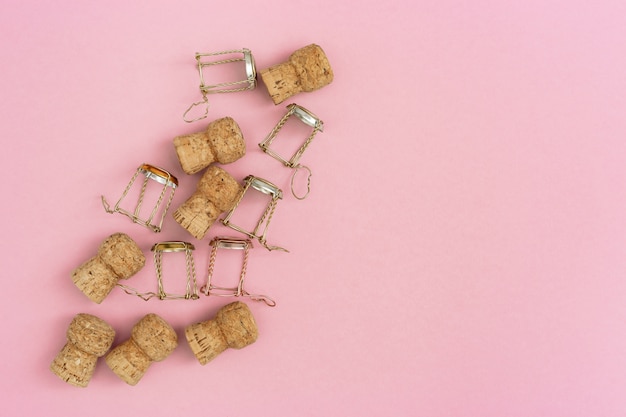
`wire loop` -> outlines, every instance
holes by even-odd
[[[292,194],[295,198],[299,200],[303,200],[307,198],[311,190],[311,181],[312,173],[310,169],[306,166],[298,164],[300,165],[295,166],[291,177],[290,186]],[[295,178],[297,174],[300,169],[304,169],[308,171],[307,180],[307,186],[306,193],[302,196],[297,195],[294,188],[294,184]]]
[[[190,123],[204,119],[208,116],[208,113],[210,105],[209,105],[207,96],[203,94],[203,100],[191,104],[184,113],[183,116],[183,120],[188,123]],[[190,111],[197,106],[203,105],[201,104],[205,104],[205,109],[204,114],[198,117],[192,119],[188,119],[187,116]]]

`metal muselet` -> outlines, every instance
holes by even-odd
[[[199,74],[200,82],[199,89],[202,95],[202,100],[192,103],[188,108],[183,115],[183,120],[189,123],[207,118],[209,107],[208,95],[213,94],[238,92],[255,89],[256,85],[256,68],[253,56],[249,49],[243,48],[244,49],[207,53],[196,53],[195,57]],[[242,79],[226,80],[208,83],[205,80],[205,70],[218,65],[233,64],[237,64],[243,61],[244,76]],[[196,106],[204,106],[204,113],[198,117],[190,118],[189,114]]]
[[[247,269],[249,254],[250,250],[253,246],[251,240],[247,239],[239,239],[227,237],[215,237],[209,244],[211,249],[208,268],[207,281],[205,285],[201,288],[201,292],[208,296],[224,296],[247,297],[256,301],[263,301],[269,306],[276,306],[275,301],[264,295],[259,295],[251,294],[245,290],[244,285]],[[242,265],[237,284],[234,286],[223,286],[214,282],[219,279],[215,275],[215,266],[220,250],[237,250],[242,251]]]
[[[275,211],[277,202],[283,198],[282,190],[267,180],[250,175],[244,179],[244,185],[243,190],[234,206],[221,221],[224,225],[244,234],[251,238],[256,239],[268,250],[279,250],[289,252],[281,247],[268,245],[266,238],[267,231]],[[269,197],[268,203],[255,226],[253,230],[246,230],[242,227],[232,222],[233,215],[250,189],[259,192]]]
[[[179,241],[165,241],[153,245],[151,250],[154,254],[154,262],[157,280],[157,292],[149,292],[143,293],[125,285],[118,284],[126,293],[137,296],[147,301],[155,296],[161,300],[172,299],[190,299],[195,300],[199,298],[197,286],[195,266],[193,255],[195,248],[191,243]],[[166,291],[163,282],[163,260],[164,254],[171,253],[179,253],[183,252],[185,259],[185,267],[186,285],[184,294],[173,294]]]
[[[178,182],[177,178],[164,169],[145,163],[139,166],[116,204],[111,208],[104,196],[101,197],[104,208],[107,213],[117,213],[122,214],[130,218],[133,222],[144,226],[155,232],[160,232],[163,221],[172,201],[175,191],[178,186]],[[154,206],[151,210],[147,218],[142,218],[141,210],[148,188],[152,184],[158,184],[151,187],[161,187],[161,190],[157,198]],[[134,186],[136,180],[140,175],[144,176],[134,208],[130,209],[122,207],[122,203]],[[161,206],[165,201],[165,207],[161,210]]]
[[[266,153],[283,164],[285,166],[294,169],[291,179],[291,190],[294,197],[301,200],[306,198],[310,191],[310,182],[312,174],[311,170],[307,167],[299,163],[299,161],[305,151],[318,132],[323,132],[324,123],[318,117],[308,110],[303,107],[293,103],[287,106],[288,111],[279,121],[277,124],[263,141],[259,143],[259,147]],[[294,154],[289,157],[283,156],[271,148],[272,143],[274,142],[281,130],[292,116],[306,125],[310,126],[312,130]],[[302,196],[297,195],[294,190],[294,180],[299,169],[304,169],[308,171],[307,182],[307,192]]]

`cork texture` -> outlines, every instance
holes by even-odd
[[[145,257],[139,247],[127,234],[117,233],[110,236],[100,245],[97,255],[84,263],[72,272],[72,281],[87,297],[98,304],[102,302],[115,286],[120,279],[128,279],[142,269],[145,264]]]
[[[193,236],[198,239],[202,239],[206,234],[211,226],[223,212],[229,210],[233,207],[243,190],[241,185],[223,169],[213,165],[208,168],[200,179],[197,185],[197,189],[173,214],[174,219]]]
[[[76,315],[68,327],[67,336],[67,340],[85,352],[99,357],[104,355],[110,348],[113,342],[115,335],[115,330],[105,321],[93,315],[81,313]]]
[[[229,347],[216,321],[210,320],[204,322],[193,324],[185,328],[185,335],[189,345],[193,353],[201,365],[205,365]]]
[[[246,149],[243,134],[239,126],[232,117],[225,117],[211,122],[206,130],[206,135],[215,153],[217,162],[221,164],[226,164],[234,162],[244,156]]]
[[[161,361],[171,354],[178,344],[176,332],[166,321],[156,314],[148,314],[141,319],[132,329],[131,337],[137,344],[147,355],[153,361]]]
[[[208,168],[199,181],[197,186],[198,190],[205,195],[209,196],[214,205],[222,212],[229,210],[233,207],[243,189],[243,187],[229,174],[224,170],[216,166],[213,166]]]
[[[184,172],[190,175],[200,171],[215,161],[214,153],[206,136],[206,132],[200,132],[176,137],[173,141],[180,165]]]
[[[132,328],[131,338],[117,346],[106,355],[105,360],[108,367],[121,379],[129,385],[135,385],[141,380],[152,363],[156,361],[161,361],[171,354],[178,344],[176,332],[168,323],[156,314],[147,314]]]
[[[83,264],[72,273],[72,279],[77,288],[88,297],[92,301],[99,304],[105,299],[120,279],[107,265],[103,263],[99,257],[94,257]]]
[[[216,320],[224,335],[227,343],[230,348],[236,349],[240,349],[253,343],[258,339],[258,329],[253,316],[248,306],[242,302],[235,302],[225,306],[219,310],[216,316]]]
[[[95,316],[81,313],[75,316],[70,325],[67,332],[67,342],[52,362],[50,366],[51,371],[61,379],[74,386],[85,387],[89,384],[94,372],[98,357],[102,356],[108,351],[112,344],[115,336],[115,331],[109,324]]]
[[[198,192],[196,192],[180,207],[173,213],[174,220],[189,232],[193,236],[198,239],[202,239],[206,234],[211,226],[219,216],[221,212],[213,204],[207,197]]]
[[[53,361],[50,367],[51,371],[64,381],[72,385],[79,387],[87,387],[94,373],[98,357],[87,353],[75,348],[75,346],[67,342],[59,354]]]
[[[246,151],[244,138],[240,128],[233,118],[229,117],[226,117],[216,120],[210,123],[205,131],[202,132],[179,136],[174,139],[174,144],[179,161],[184,172],[188,174],[193,174],[198,172],[207,167],[214,162],[218,162],[222,164],[226,164],[234,162],[244,156]]]
[[[105,360],[108,367],[121,379],[129,385],[136,385],[142,378],[152,362],[148,356],[139,348],[134,340],[129,339],[116,347],[106,355]]]
[[[310,44],[294,52],[289,58],[287,62],[281,63],[260,71],[260,75],[271,97],[275,104],[279,104],[288,98],[300,92],[309,92],[317,90],[331,83],[335,77],[327,57],[321,47],[315,44]]]
[[[142,269],[145,264],[146,259],[143,253],[136,243],[127,235],[123,233],[115,233],[106,239],[99,248],[98,255],[106,265],[107,264],[120,279],[128,279]]]
[[[240,349],[255,342],[258,337],[258,328],[250,310],[245,303],[237,301],[221,308],[216,315],[215,319],[191,325],[185,329],[185,336],[192,351],[201,365],[205,365],[216,357],[227,348]]]

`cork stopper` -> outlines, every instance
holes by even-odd
[[[112,344],[115,336],[115,331],[108,323],[93,315],[81,313],[75,316],[69,326],[67,333],[67,342],[52,362],[50,368],[52,372],[67,383],[80,387],[86,387],[93,375],[98,357],[102,356],[108,351]]]
[[[198,239],[202,239],[220,214],[232,208],[243,191],[243,187],[229,174],[224,169],[211,165],[205,172],[197,184],[197,189],[173,214],[174,219],[193,236]]]
[[[300,92],[310,92],[321,88],[329,84],[333,81],[334,75],[327,58],[321,47],[315,44],[311,44],[295,51],[286,62],[275,65],[267,69],[260,71],[260,75],[271,97],[275,104],[279,104],[288,98]]]
[[[227,348],[240,349],[254,343],[258,337],[258,328],[250,310],[245,303],[238,301],[222,307],[217,313],[215,319],[190,325],[185,330],[186,338],[192,351],[201,365],[205,365],[216,357]]]
[[[72,272],[72,279],[75,285],[89,298],[98,304],[102,302],[120,279],[128,279],[142,269],[145,264],[145,257],[139,247],[127,234],[117,233],[108,237],[100,246],[96,256],[88,260]]]
[[[105,358],[106,364],[117,376],[129,385],[136,385],[142,378],[149,367],[154,362],[161,361],[171,354],[178,344],[176,332],[167,322],[157,315],[151,313],[143,317],[132,329],[131,338],[122,343],[109,352]]]
[[[205,131],[179,136],[174,139],[174,144],[179,161],[184,172],[191,175],[198,172],[207,167],[214,162],[222,164],[226,164],[234,162],[245,155],[245,142],[240,128],[233,118],[229,117],[226,117],[216,120],[210,123]]]

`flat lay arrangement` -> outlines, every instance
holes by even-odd
[[[102,195],[105,213],[122,215],[155,233],[162,232],[164,218],[170,214],[180,227],[181,239],[156,242],[151,249],[156,273],[157,291],[140,291],[128,282],[146,266],[146,254],[132,238],[132,232],[116,232],[103,239],[95,254],[73,270],[71,280],[77,289],[94,303],[101,304],[115,288],[145,300],[196,300],[207,297],[233,297],[263,302],[270,307],[277,303],[267,296],[249,292],[244,287],[247,267],[254,240],[268,251],[289,251],[284,248],[268,243],[267,235],[270,223],[283,196],[283,191],[268,179],[250,174],[239,183],[223,166],[245,157],[246,146],[242,130],[232,116],[212,120],[198,132],[174,137],[172,146],[182,169],[187,175],[202,173],[194,190],[182,190],[172,170],[145,163],[140,163],[114,206]],[[67,342],[52,362],[50,370],[70,385],[85,387],[90,383],[97,360],[102,357],[110,370],[129,385],[137,385],[152,364],[166,359],[179,344],[176,331],[165,319],[153,313],[147,314],[133,325],[130,338],[114,346],[115,330],[102,319],[91,314],[79,313],[72,319],[67,331]],[[317,133],[323,131],[323,123],[315,114],[292,102],[287,107],[287,112],[259,145],[262,151],[293,171],[291,182],[292,194],[298,200],[304,200],[310,191],[311,170],[298,162]],[[240,92],[253,89],[257,86],[257,73],[252,53],[248,48],[214,53],[197,53],[196,58],[200,79],[201,101],[192,104],[182,117],[187,122],[201,122],[210,115],[209,94]],[[228,348],[240,349],[257,341],[258,329],[251,311],[245,303],[238,300],[223,306],[214,319],[186,326],[185,335],[191,352],[203,366]],[[270,67],[259,72],[274,106],[301,92],[312,92],[331,83],[334,76],[327,57],[320,46],[312,44],[292,52],[287,61]],[[212,225],[217,221],[234,231],[234,236],[212,236],[210,240],[210,260],[205,284],[200,287],[194,259],[195,246],[185,240],[186,234],[200,240],[209,237]],[[287,120],[293,116],[312,129],[292,156],[282,156],[271,147]],[[214,275],[215,265],[224,249],[242,252],[241,272],[236,286],[223,286]],[[186,278],[184,294],[175,294],[166,290],[170,278],[165,276],[163,265],[176,253],[184,255],[186,269],[177,275]],[[248,193],[259,193],[267,202],[251,228],[241,225],[234,212],[246,205]],[[244,80],[207,83],[210,78],[204,71],[216,65],[236,65],[243,64],[246,76]],[[294,190],[294,178],[299,169],[308,170],[307,192],[298,196]],[[186,201],[170,212],[175,191],[188,194]],[[203,116],[189,119],[190,113],[196,106],[206,106]]]
[[[6,0],[0,14],[3,65],[0,70],[4,195],[2,206],[2,348],[0,416],[175,416],[204,412],[216,416],[512,416],[624,416],[626,382],[626,190],[623,185],[626,160],[625,2],[403,0],[396,2],[261,2],[153,1],[65,2]]]

